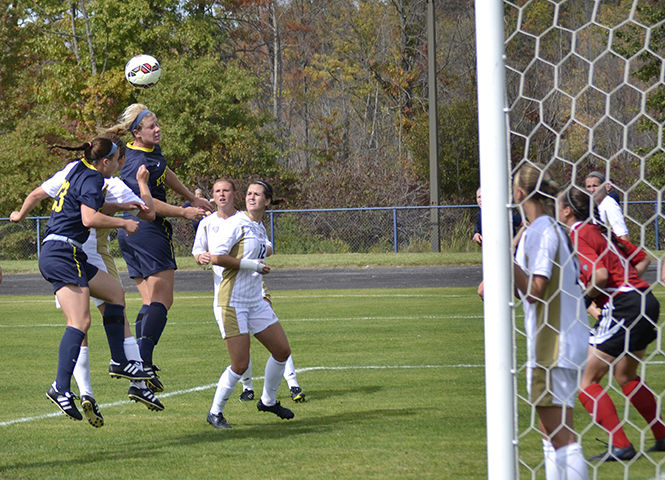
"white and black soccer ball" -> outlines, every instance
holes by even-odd
[[[150,55],[145,54],[141,54],[135,56],[128,61],[125,67],[125,78],[132,86],[140,88],[150,88],[157,84],[162,74],[162,69],[157,59]]]

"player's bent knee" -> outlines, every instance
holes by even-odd
[[[231,370],[238,375],[241,376],[243,375],[249,366],[249,362],[237,363],[232,362],[231,365]]]
[[[82,317],[78,318],[67,318],[67,323],[66,321],[67,326],[73,327],[85,333],[89,330],[91,324],[91,320],[89,316],[86,318]]]
[[[277,349],[276,351],[271,352],[273,358],[279,362],[286,362],[290,355],[291,355],[291,351],[287,344],[286,348]]]

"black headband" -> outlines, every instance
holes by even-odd
[[[273,194],[272,189],[269,184],[261,180],[256,180],[251,183],[261,185],[265,190],[267,198],[268,197],[272,199]]]
[[[570,188],[566,191],[566,195],[569,205],[579,220],[584,220],[584,214],[578,210],[578,208],[573,204],[570,194],[571,190]]]

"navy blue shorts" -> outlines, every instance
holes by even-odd
[[[94,277],[98,271],[97,267],[87,262],[87,257],[83,250],[63,241],[54,241],[43,242],[39,258],[39,269],[44,278],[53,285],[54,293],[64,286],[68,284],[78,285],[82,287],[88,287],[88,281]]]
[[[604,352],[616,358],[624,353],[644,350],[657,336],[657,330],[656,325],[659,319],[660,305],[653,293],[634,291],[617,295],[601,309],[601,317],[592,330],[589,343]]]
[[[165,270],[177,269],[172,239],[172,226],[167,220],[158,216],[154,222],[150,222],[139,219],[139,227],[136,233],[128,236],[124,229],[118,229],[118,240],[122,255],[127,265],[130,278],[145,278]]]

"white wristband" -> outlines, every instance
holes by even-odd
[[[260,261],[251,259],[241,259],[240,261],[239,270],[251,270],[260,273],[263,269],[263,265]]]

